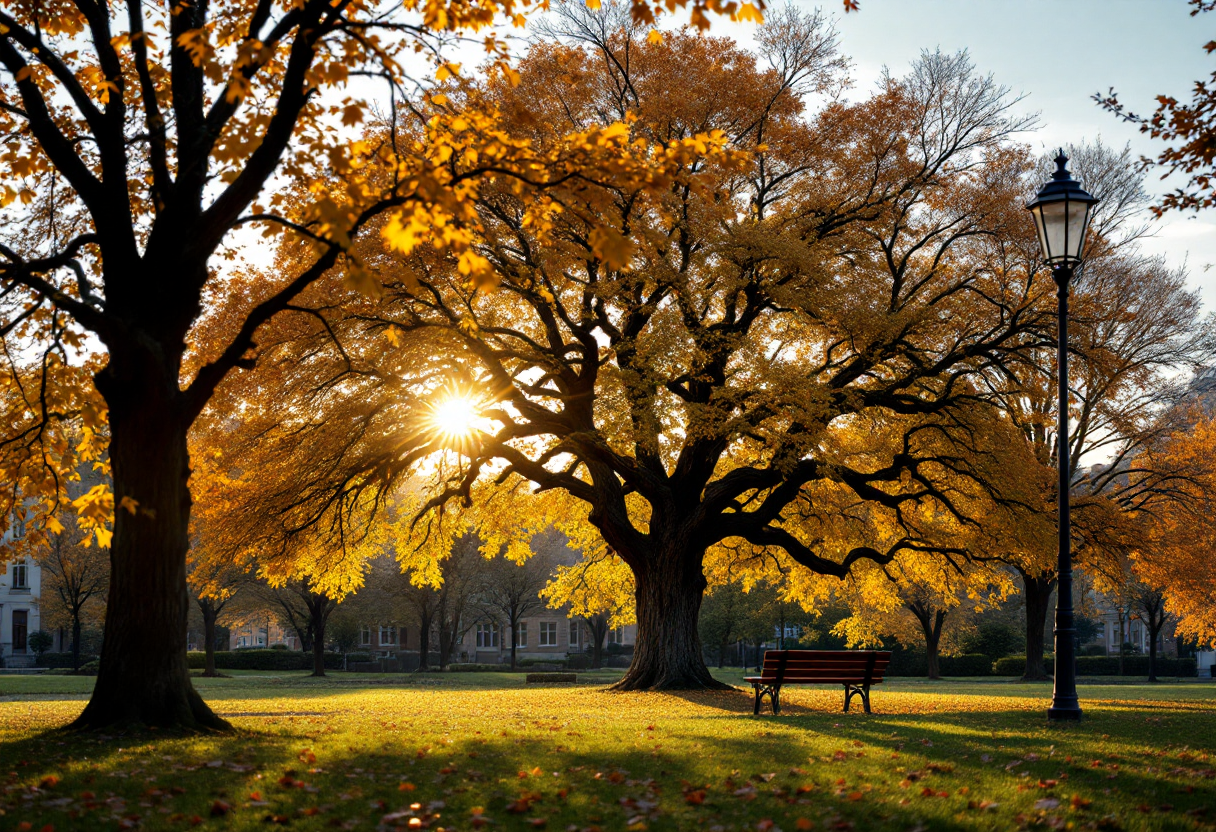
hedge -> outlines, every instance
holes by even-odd
[[[960,677],[987,676],[992,675],[992,658],[984,654],[965,654],[958,656],[939,656],[939,663],[941,676]]]
[[[36,666],[47,668],[70,668],[74,665],[72,653],[68,652],[61,652],[57,653],[49,652],[45,652],[37,657]],[[82,664],[94,661],[98,659],[98,655],[81,653],[80,660]]]
[[[261,670],[289,671],[313,669],[313,653],[268,649],[254,649],[238,651],[218,651],[214,654],[216,669]],[[339,653],[325,653],[325,669],[340,670],[343,666],[343,655]],[[203,669],[205,665],[205,653],[200,651],[188,652],[188,664],[191,669]]]
[[[1115,656],[1078,656],[1076,660],[1077,674],[1084,676],[1119,676],[1119,658]],[[1197,676],[1196,663],[1193,658],[1179,659],[1175,658],[1159,657],[1156,661],[1156,671],[1159,676],[1192,677]],[[993,662],[992,671],[995,675],[1008,676],[1022,676],[1025,672],[1025,656],[1009,656]],[[1149,672],[1149,657],[1140,655],[1124,657],[1124,676],[1147,676]],[[1052,667],[1053,656],[1048,655],[1043,658],[1050,673]]]

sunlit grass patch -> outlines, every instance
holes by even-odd
[[[57,694],[25,681],[21,695],[0,681],[0,773],[7,773],[0,828],[111,829],[264,829],[286,824],[295,829],[705,829],[973,829],[1016,828],[1193,829],[1212,822],[1200,809],[1215,805],[1212,755],[1216,739],[1215,689],[1193,685],[1154,687],[1152,699],[1131,697],[1141,688],[1081,688],[1087,719],[1079,726],[1050,726],[1044,716],[1049,687],[966,682],[924,685],[897,681],[876,690],[874,715],[842,712],[837,689],[790,689],[781,716],[753,717],[750,691],[673,694],[616,694],[595,685],[531,688],[515,676],[452,674],[438,682],[401,676],[365,686],[286,675],[203,681],[207,697],[238,729],[233,736],[179,737],[146,732],[107,737],[75,737],[48,732],[80,713],[84,688],[47,683]]]

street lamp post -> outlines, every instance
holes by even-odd
[[[1069,457],[1067,339],[1069,281],[1081,263],[1086,233],[1096,198],[1084,191],[1067,170],[1068,159],[1062,149],[1056,158],[1057,170],[1027,207],[1033,215],[1045,262],[1050,266],[1057,285],[1058,307],[1058,425],[1057,434],[1058,476],[1058,595],[1054,630],[1055,658],[1053,699],[1047,715],[1050,720],[1078,720],[1082,716],[1076,689],[1075,660],[1075,631],[1073,607],[1069,496],[1071,478]]]

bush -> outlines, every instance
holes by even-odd
[[[566,667],[571,670],[587,670],[591,668],[592,661],[590,656],[585,654],[576,654],[570,656],[566,662]]]
[[[986,622],[980,624],[974,632],[968,634],[963,640],[963,648],[967,654],[985,654],[993,660],[1025,651],[1025,634],[1021,629],[1005,623],[995,622]]]
[[[95,660],[82,665],[78,670],[73,671],[73,675],[90,676],[97,676],[99,669],[99,661]]]
[[[368,652],[351,652],[345,654],[348,663],[359,662],[368,662],[372,661],[372,655]]]
[[[289,649],[287,645],[283,643],[279,643],[271,645],[269,649],[274,650],[281,650],[285,651]]]
[[[313,669],[313,654],[286,650],[266,649],[252,649],[235,651],[215,652],[215,663],[217,669],[293,671]],[[336,653],[325,653],[325,668],[336,670],[343,668],[343,655]],[[201,669],[205,667],[205,653],[198,651],[188,653],[188,664],[191,669]]]
[[[48,650],[52,645],[54,640],[51,634],[41,629],[30,634],[28,638],[28,646],[34,653],[40,656]]]
[[[887,670],[886,675],[890,676],[913,677],[927,677],[927,657],[923,649],[919,647],[908,647],[897,641],[889,647],[892,654]]]
[[[448,669],[449,672],[511,672],[509,664],[490,664],[462,663],[460,664],[449,664]]]
[[[990,676],[993,671],[993,664],[990,657],[982,653],[976,653],[957,656],[943,656],[939,658],[940,670],[942,676],[958,677],[963,676]]]
[[[1119,656],[1079,656],[1076,660],[1076,668],[1078,676],[1119,676]],[[1157,658],[1157,672],[1158,676],[1193,677],[1197,674],[1195,659]],[[1011,656],[999,660],[992,665],[994,675],[1015,676],[1023,675],[1025,671],[1025,656]],[[1123,676],[1148,676],[1149,660],[1146,655],[1125,656]],[[1050,673],[1053,657],[1049,655],[1044,658]]]
[[[1024,676],[1026,666],[1026,656],[1009,656],[999,659],[992,664],[992,674],[999,676]],[[1043,658],[1049,673],[1054,659],[1052,654],[1046,654]]]
[[[1078,656],[1097,656],[1104,657],[1108,655],[1107,650],[1103,644],[1087,644],[1078,649]]]
[[[567,660],[564,658],[555,657],[553,658],[529,658],[517,660],[517,666],[522,667],[533,667],[537,665],[545,665],[563,667],[567,667]]]
[[[619,655],[623,652],[623,648],[621,644],[616,642],[608,642],[603,649],[603,654],[609,656],[615,656]]]
[[[37,657],[36,666],[48,668],[69,668],[73,667],[73,658],[71,653],[58,653],[44,652]],[[80,659],[82,664],[97,660],[97,655],[82,653]]]

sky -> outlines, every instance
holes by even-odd
[[[861,11],[845,13],[840,2],[817,3],[795,0],[796,5],[812,8],[821,5],[836,18],[843,52],[854,61],[854,96],[869,94],[886,65],[895,76],[903,74],[923,49],[968,50],[978,70],[1026,97],[1018,107],[1040,114],[1040,129],[1020,138],[1039,150],[1101,137],[1105,144],[1119,148],[1130,141],[1134,155],[1156,155],[1165,145],[1142,136],[1136,126],[1124,123],[1098,107],[1091,97],[1113,87],[1131,110],[1145,116],[1155,108],[1156,96],[1166,93],[1187,101],[1194,81],[1210,76],[1216,64],[1201,48],[1216,36],[1216,12],[1190,17],[1187,0],[860,0]],[[1173,266],[1187,265],[1192,285],[1201,290],[1207,310],[1216,313],[1216,209],[1198,214],[1173,212],[1157,224],[1154,237],[1144,242],[1145,251],[1164,255]],[[714,20],[712,34],[725,34],[749,44],[755,27]],[[1173,188],[1151,172],[1145,188],[1158,195]]]

